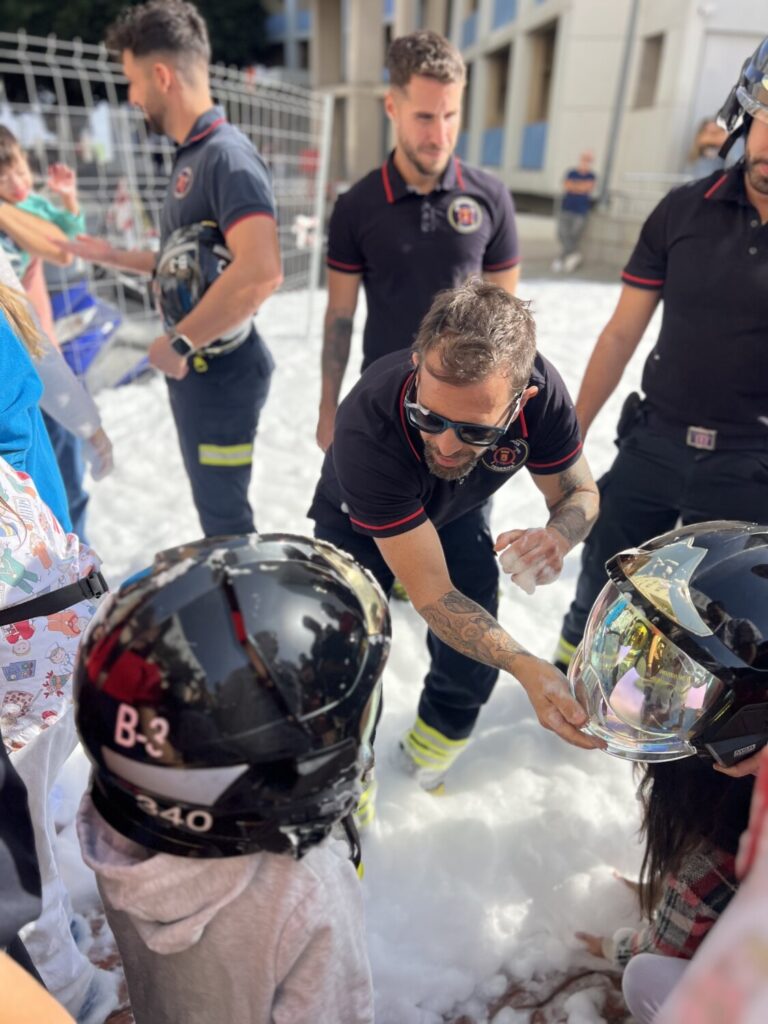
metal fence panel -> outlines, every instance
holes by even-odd
[[[90,233],[105,237],[118,246],[158,248],[159,210],[165,193],[174,147],[167,138],[151,134],[140,112],[127,105],[127,85],[121,69],[104,47],[21,34],[0,33],[0,121],[13,131],[30,158],[34,171],[44,180],[50,163],[63,162],[76,169],[81,203]],[[272,170],[286,289],[307,288],[321,246],[324,199],[322,188],[326,170],[329,106],[322,95],[294,85],[256,77],[256,73],[218,65],[210,67],[213,99],[226,109],[229,120],[252,140]],[[75,276],[86,276],[92,293],[117,305],[128,323],[139,324],[156,318],[146,282],[107,269],[78,266],[75,270],[51,268],[49,282],[54,289]]]

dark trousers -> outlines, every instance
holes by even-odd
[[[685,525],[703,521],[723,519],[768,522],[768,445],[757,438],[753,448],[704,451],[689,447],[683,440],[684,430],[665,426],[647,407],[639,409],[634,421],[617,443],[619,450],[613,466],[599,481],[601,504],[598,521],[585,542],[575,598],[563,622],[562,637],[574,645],[581,640],[592,604],[607,581],[605,562],[621,550],[634,547],[655,536],[674,528],[679,520]]]
[[[418,713],[423,721],[450,739],[464,739],[471,733],[481,708],[490,696],[498,675],[497,671],[459,653],[441,641],[429,630],[427,640],[431,663],[420,699]],[[498,570],[485,510],[479,507],[438,530],[452,582],[458,591],[475,601],[495,617],[498,606]],[[355,533],[350,527],[348,531],[329,529],[317,524],[315,531],[316,537],[328,540],[346,551],[372,572],[389,596],[393,582],[393,575],[372,538]]]
[[[248,533],[255,529],[253,513],[248,498],[252,467],[253,446],[261,411],[267,399],[274,364],[268,350],[256,331],[235,350],[224,355],[191,359],[189,373],[180,381],[167,378],[171,408],[177,430],[181,452],[204,535],[208,537]]]
[[[85,528],[85,517],[89,496],[83,487],[84,467],[82,452],[82,441],[45,413],[43,413],[44,420],[64,483],[68,506],[74,532],[82,542],[87,543]]]

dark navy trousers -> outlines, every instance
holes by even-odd
[[[634,547],[655,536],[672,529],[681,521],[684,525],[711,520],[728,519],[768,523],[768,440],[756,438],[753,444],[745,439],[736,446],[732,440],[723,450],[703,451],[686,445],[684,428],[663,422],[646,406],[640,407],[624,435],[617,440],[618,454],[611,468],[598,482],[601,498],[599,519],[584,544],[581,570],[574,599],[563,622],[562,637],[572,644],[580,643],[592,604],[607,581],[605,562],[622,549]]]
[[[82,441],[43,411],[43,417],[59,467],[64,484],[73,531],[83,543],[87,543],[85,527],[86,512],[89,496],[83,485],[85,467],[82,452]]]
[[[461,654],[441,641],[429,630],[427,640],[431,663],[420,699],[418,713],[422,720],[450,739],[464,739],[471,733],[482,706],[489,698],[498,676],[498,671]],[[466,514],[438,530],[451,579],[458,591],[475,601],[495,617],[498,609],[498,569],[485,509],[481,507]],[[316,524],[315,536],[328,540],[347,552],[372,572],[388,596],[395,581],[373,538],[347,530],[332,529]]]
[[[260,336],[254,330],[249,338],[232,352],[218,356],[197,356],[190,359],[190,371],[181,381],[167,378],[171,406],[186,471],[190,481],[194,501],[205,537],[251,533],[255,528],[253,512],[247,497],[252,469],[253,447],[261,411],[267,399],[274,362]]]

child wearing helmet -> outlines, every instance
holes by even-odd
[[[649,924],[641,930],[622,929],[609,939],[580,933],[590,951],[626,967],[622,985],[629,1009],[640,1024],[648,1024],[738,887],[735,860],[740,836],[747,826],[754,779],[712,771],[712,765],[728,769],[767,744],[768,733],[768,527],[736,522],[708,522],[673,531],[614,557],[606,564],[609,580],[591,610],[583,643],[577,648],[568,674],[572,690],[590,714],[587,731],[606,740],[607,753],[643,764],[643,830],[646,841],[639,893]]]
[[[363,928],[361,895],[348,844],[330,835],[342,823],[350,836],[364,749],[378,709],[379,682],[389,647],[390,626],[386,600],[376,582],[347,555],[324,542],[283,534],[207,540],[168,551],[110,598],[82,647],[76,670],[77,725],[93,768],[91,790],[82,803],[77,826],[84,858],[94,871],[123,962],[135,1024],[174,1024],[181,1020],[235,1024],[311,1021],[315,1024],[365,1024],[373,1021],[372,988]]]

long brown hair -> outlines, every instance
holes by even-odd
[[[30,313],[27,299],[23,294],[8,286],[0,283],[0,309],[7,317],[11,327],[23,343],[33,358],[39,358],[43,351],[40,333]]]
[[[640,784],[639,793],[643,810],[642,833],[645,838],[645,849],[640,876],[640,909],[649,917],[659,901],[666,875],[679,871],[685,859],[708,843],[735,855],[740,835],[747,828],[754,777],[734,778],[716,772],[711,765],[695,756],[682,760],[644,765],[644,775]]]

